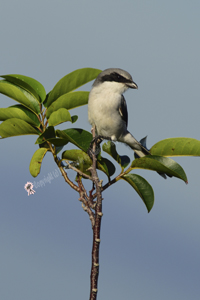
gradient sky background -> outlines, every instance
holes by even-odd
[[[171,137],[189,137],[200,139],[199,98],[200,63],[200,1],[157,1],[105,0],[99,1],[43,1],[8,0],[1,3],[0,15],[1,33],[0,31],[1,74],[23,74],[39,80],[48,93],[60,78],[77,68],[90,67],[102,69],[117,67],[127,70],[139,86],[139,90],[130,90],[125,95],[129,111],[129,129],[138,140],[148,134],[148,149],[160,140]],[[0,167],[1,171],[0,238],[0,298],[4,300],[66,300],[89,299],[89,280],[91,264],[92,231],[88,216],[83,210],[77,194],[66,185],[61,175],[55,176],[56,165],[49,153],[44,159],[40,175],[35,179],[29,174],[29,165],[32,155],[37,149],[34,135],[1,140],[1,154]],[[197,300],[200,296],[200,263],[199,259],[200,247],[199,229],[200,225],[200,173],[200,158],[183,157],[175,159],[184,169],[188,177],[189,185],[175,178],[165,180],[153,172],[141,170],[134,172],[146,178],[153,187],[155,194],[155,204],[149,215],[142,201],[133,189],[125,182],[119,182],[104,192],[100,255],[100,271],[98,300],[122,299]],[[36,189],[35,195],[28,197],[23,185],[28,181],[37,182],[53,175],[52,182]],[[80,116],[76,124],[63,126],[79,127],[90,131],[90,126],[87,120],[87,106],[73,112]],[[0,107],[6,107],[16,103],[0,94]],[[133,157],[132,151],[125,146],[117,143],[118,152]],[[92,82],[81,89],[90,90]],[[74,173],[70,170],[70,176],[74,179]],[[106,178],[100,173],[105,182]]]

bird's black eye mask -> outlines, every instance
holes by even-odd
[[[109,81],[111,82],[115,81],[113,82],[129,83],[132,83],[132,80],[126,78],[119,74],[115,72],[112,73],[108,75],[105,75],[101,77],[101,82]]]

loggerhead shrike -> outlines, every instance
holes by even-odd
[[[101,139],[106,139],[114,141],[118,141],[126,144],[133,149],[137,156],[142,157],[146,155],[150,155],[150,153],[141,143],[137,141],[134,137],[127,129],[128,119],[128,115],[126,102],[123,93],[130,88],[135,89],[139,88],[135,82],[134,82],[130,74],[122,69],[116,68],[110,68],[105,70],[99,74],[94,82],[91,90],[89,95],[88,106],[88,117],[89,121],[93,128],[95,127],[97,133]],[[165,174],[159,173],[162,177],[166,178]]]
[[[128,119],[128,115],[126,102],[123,94],[128,88],[137,89],[138,87],[134,81],[129,73],[121,69],[117,68],[111,68],[105,70],[99,74],[94,82],[91,90],[89,95],[88,106],[88,115],[89,121],[92,127],[96,127],[97,134],[103,138],[124,143],[130,146],[140,158],[151,153],[137,141],[131,134],[127,129]]]

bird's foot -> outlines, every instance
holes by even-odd
[[[97,156],[100,152],[101,151],[100,146],[101,142],[105,139],[110,140],[112,139],[109,137],[107,137],[100,135],[96,136],[92,139],[92,140],[90,144],[89,149],[88,148],[87,153],[90,157],[91,159],[93,156],[93,155]],[[93,146],[94,142],[96,146],[95,153],[93,150]]]

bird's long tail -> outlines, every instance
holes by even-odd
[[[143,157],[147,155],[151,155],[150,151],[147,149],[146,144],[146,137],[140,140],[140,142],[139,142],[128,132],[124,137],[123,139],[126,144],[127,144],[134,150],[135,154],[135,158],[138,158]],[[167,179],[167,175],[164,173],[156,172],[165,179]],[[170,175],[169,177],[171,177]]]

